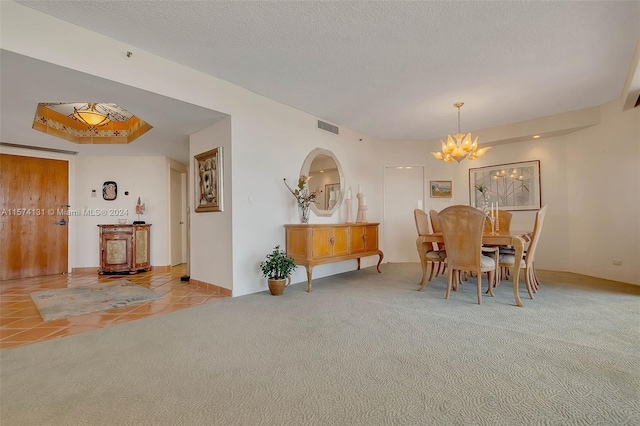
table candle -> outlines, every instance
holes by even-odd
[[[492,201],[491,206],[491,217],[493,220],[494,216],[494,204]]]
[[[366,206],[366,197],[364,196],[362,197],[361,198],[361,206]]]
[[[358,186],[358,193],[362,193],[362,187],[360,183]]]

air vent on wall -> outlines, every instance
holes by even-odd
[[[322,121],[318,119],[318,129],[324,130],[335,134],[339,134],[339,129],[338,127]]]
[[[73,151],[42,147],[33,146],[27,145],[23,145],[10,143],[0,142],[0,146],[19,148],[26,149],[36,150],[41,151],[59,153],[73,155],[77,155],[79,152]]]

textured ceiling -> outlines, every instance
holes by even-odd
[[[599,105],[620,97],[640,32],[640,2],[427,2],[307,1],[279,2],[157,1],[103,2],[81,1],[21,1],[17,2],[121,41],[138,48],[220,78],[329,121],[380,139],[433,139],[455,131],[458,122],[453,102],[463,101],[462,130],[471,131]]]

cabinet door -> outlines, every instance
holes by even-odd
[[[296,260],[305,259],[308,257],[307,248],[307,238],[308,234],[307,229],[291,228],[286,228],[286,249],[287,255],[295,259]]]
[[[374,251],[378,249],[378,229],[377,225],[372,225],[370,226],[366,226],[365,231],[365,237],[364,241],[365,247],[365,251]]]
[[[349,231],[348,227],[340,227],[333,229],[332,243],[334,256],[341,256],[349,254]]]
[[[135,261],[135,268],[141,268],[149,266],[149,227],[142,227],[140,228],[136,228],[135,233],[135,251],[134,255]]]
[[[112,272],[125,271],[130,269],[132,264],[132,233],[111,233],[109,234],[103,234],[101,244],[102,251],[101,256],[101,268],[103,271]]]
[[[329,257],[332,255],[332,244],[331,246],[332,228],[313,228],[313,238],[312,236],[313,243],[312,245],[313,249],[313,258],[317,259]]]
[[[357,253],[365,251],[365,226],[351,226],[350,230],[351,230],[350,240],[351,248],[351,253]]]

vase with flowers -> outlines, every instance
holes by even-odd
[[[482,198],[481,200],[480,209],[484,212],[482,213],[488,214],[489,212],[489,197],[490,199],[489,189],[487,186],[480,184],[475,186],[475,189],[479,192],[480,192]]]
[[[294,189],[287,184],[286,178],[284,178],[284,183],[296,199],[297,203],[300,220],[300,222],[304,224],[308,223],[310,207],[312,203],[315,203],[317,198],[322,191],[318,189],[311,191],[308,186],[309,178],[306,176],[300,176],[298,180],[297,187]]]

